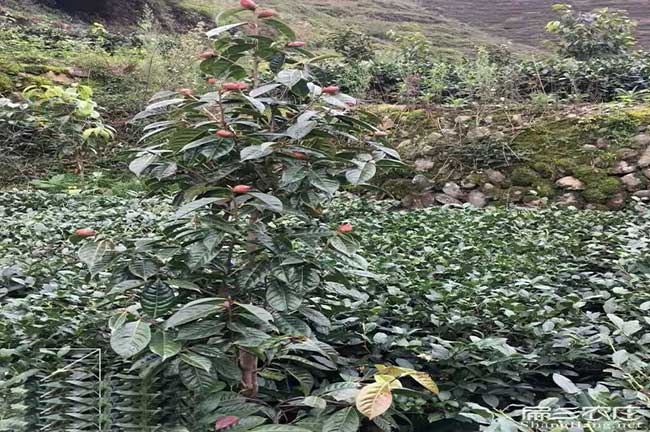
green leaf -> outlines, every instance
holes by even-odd
[[[349,182],[354,185],[359,185],[367,183],[371,179],[375,176],[376,172],[376,166],[374,161],[370,160],[366,161],[357,161],[357,167],[349,170],[346,173],[346,177]]]
[[[151,339],[151,331],[149,325],[140,320],[135,322],[129,322],[118,328],[112,334],[110,342],[112,348],[117,354],[126,359],[131,358],[146,348]]]
[[[241,307],[265,323],[270,324],[274,320],[272,315],[266,310],[260,307],[254,305],[237,303],[237,306]]]
[[[147,153],[143,155],[138,157],[132,161],[129,165],[129,169],[137,176],[141,176],[144,171],[151,165],[157,161],[159,157],[157,154],[151,153]]]
[[[129,270],[133,275],[142,279],[146,281],[148,279],[157,274],[159,270],[155,262],[147,259],[138,259],[133,262],[129,264]]]
[[[204,318],[216,313],[222,309],[224,299],[218,298],[208,298],[189,303],[183,307],[168,319],[166,321],[164,325],[165,329],[176,327],[199,319]]]
[[[272,283],[267,290],[266,295],[267,303],[277,311],[292,311],[298,309],[302,303],[302,298],[298,295],[297,295],[288,288],[286,288],[278,283]]]
[[[209,38],[213,38],[222,34],[228,31],[242,26],[246,24],[246,22],[241,22],[239,23],[231,24],[218,27],[217,27],[206,32],[206,36]]]
[[[291,138],[297,140],[301,140],[314,130],[318,123],[315,121],[302,121],[304,122],[299,122],[293,125],[287,129],[286,134]]]
[[[259,145],[255,145],[246,147],[240,151],[240,158],[242,162],[246,161],[259,159],[265,157],[269,155],[273,152],[273,142],[269,142]]]
[[[176,211],[175,217],[179,218],[184,217],[193,212],[199,209],[207,206],[214,203],[219,202],[224,202],[225,200],[224,198],[215,197],[211,198],[203,198],[189,203],[183,206]]]
[[[212,363],[210,359],[206,357],[190,352],[185,352],[180,355],[180,359],[182,362],[197,368],[199,368],[209,373],[212,368]]]
[[[140,301],[143,311],[152,318],[155,319],[164,315],[172,309],[175,304],[176,300],[175,294],[172,288],[168,285],[159,281],[154,283],[150,283],[146,285],[141,294]]]
[[[554,382],[560,387],[567,393],[572,394],[576,394],[581,393],[581,390],[569,379],[560,374],[554,373],[552,377]]]
[[[113,257],[115,246],[110,240],[99,240],[101,241],[85,243],[80,249],[78,253],[79,258],[90,270],[91,274],[95,275],[105,269],[110,263]]]
[[[276,81],[290,89],[300,82],[303,78],[303,74],[300,70],[292,69],[286,69],[279,72],[276,78]]]
[[[153,334],[149,347],[152,352],[160,356],[163,361],[173,357],[180,352],[182,345],[171,338],[169,334],[163,331],[158,331]]]
[[[271,195],[259,192],[249,192],[249,196],[250,195],[263,202],[264,206],[269,209],[275,212],[283,212],[283,205],[281,200]]]
[[[360,426],[360,420],[355,409],[350,407],[338,411],[332,415],[328,417],[324,424],[322,432],[357,432]]]

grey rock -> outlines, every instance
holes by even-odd
[[[489,181],[489,182],[497,185],[502,184],[506,181],[506,176],[502,173],[498,171],[490,169],[489,169],[485,171],[486,178],[487,177]]]
[[[490,135],[491,131],[490,128],[483,126],[479,127],[477,127],[471,130],[467,133],[467,139],[474,141],[476,141],[486,137]]]
[[[639,151],[634,149],[628,148],[624,148],[617,150],[616,154],[618,159],[627,160],[633,160],[639,157]]]
[[[575,193],[566,193],[558,198],[556,201],[556,205],[564,207],[572,207],[581,208],[582,204],[578,197]]]
[[[637,197],[645,201],[650,200],[650,190],[640,190],[642,191],[638,191],[633,194],[634,197]]]
[[[423,208],[430,207],[436,204],[436,200],[434,194],[429,192],[417,194],[412,194],[407,196],[402,199],[402,206],[406,208]]]
[[[412,184],[419,190],[421,191],[425,191],[433,187],[434,184],[425,176],[423,175],[416,175],[412,180]]]
[[[642,168],[646,168],[650,166],[650,146],[645,149],[638,162],[638,165]]]
[[[650,135],[645,133],[642,133],[632,138],[631,141],[636,147],[646,147],[650,146]]]
[[[466,197],[465,193],[463,192],[461,188],[457,183],[453,182],[447,182],[442,189],[443,193],[456,199],[460,200],[464,200]]]
[[[577,178],[571,176],[567,176],[557,180],[556,185],[557,186],[563,189],[575,191],[585,190],[585,184]]]
[[[434,163],[432,160],[428,159],[421,158],[416,160],[414,164],[415,166],[415,170],[418,171],[427,171],[433,168],[434,167]]]
[[[462,202],[455,198],[450,196],[443,193],[440,193],[435,195],[435,200],[441,204],[446,205],[460,205],[463,203]]]
[[[587,145],[583,145],[582,148],[583,150],[591,152],[594,151],[598,150],[598,147],[595,145],[589,144],[585,144]]]
[[[622,177],[621,180],[625,186],[628,191],[633,192],[638,191],[641,187],[643,185],[643,181],[637,175],[633,174],[629,174]]]
[[[599,138],[600,139],[597,139],[595,146],[600,149],[605,149],[609,148],[609,143],[607,139],[603,138]]]
[[[487,206],[488,202],[488,197],[483,193],[477,190],[474,190],[469,193],[467,200],[472,206],[479,208],[483,208]]]
[[[612,173],[619,175],[623,175],[632,173],[636,171],[637,170],[637,166],[633,164],[631,164],[625,161],[620,161],[622,162],[617,163],[613,169]]]
[[[494,192],[496,190],[496,186],[490,183],[484,183],[482,187],[482,191],[489,194],[490,193]]]

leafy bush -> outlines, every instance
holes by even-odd
[[[557,35],[560,40],[556,42],[560,56],[571,57],[581,60],[625,55],[636,42],[633,34],[636,24],[623,12],[612,11],[608,9],[598,9],[588,13],[578,13],[573,10],[572,6],[564,4],[553,5],[553,9],[559,13],[560,19],[549,23],[546,28],[548,32]]]
[[[74,85],[69,87],[44,85],[28,87],[23,94],[23,99],[17,103],[5,98],[0,99],[0,139],[3,143],[3,165],[26,165],[25,160],[46,157],[54,158],[63,157],[72,157],[79,173],[83,178],[84,172],[84,163],[90,152],[95,152],[97,147],[113,138],[114,130],[103,122],[96,103],[92,98],[93,93],[91,87]]]

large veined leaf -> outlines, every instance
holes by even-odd
[[[210,359],[195,353],[189,352],[185,352],[181,354],[180,359],[182,362],[197,368],[203,369],[204,371],[209,372],[212,368],[212,363]]]
[[[263,202],[264,206],[275,212],[283,212],[283,205],[281,200],[271,195],[259,192],[251,192],[248,194]]]
[[[290,289],[286,287],[282,286],[278,283],[272,283],[267,290],[266,295],[267,303],[277,311],[292,311],[298,309],[302,303],[302,298]]]
[[[179,367],[179,374],[182,382],[187,388],[194,391],[198,391],[206,393],[212,391],[219,390],[225,388],[225,384],[219,381],[217,377],[214,373],[210,373],[200,368],[197,368],[186,363],[181,363]]]
[[[360,426],[360,420],[358,415],[354,408],[350,407],[338,411],[326,419],[322,432],[357,432]]]
[[[126,359],[130,358],[139,353],[147,347],[151,339],[151,331],[148,324],[140,320],[127,323],[116,329],[112,334],[110,342],[112,348],[117,354]]]
[[[179,326],[203,318],[207,317],[221,310],[224,300],[220,298],[208,298],[189,303],[183,307],[168,319],[163,326],[167,329]]]
[[[148,259],[139,259],[133,261],[128,267],[130,272],[134,275],[144,280],[146,280],[157,274],[159,269],[155,262]]]
[[[391,381],[380,381],[364,386],[356,397],[356,406],[359,412],[372,420],[386,412],[392,404]]]
[[[301,81],[303,77],[303,73],[299,70],[293,69],[287,69],[279,72],[276,78],[277,82],[281,83],[290,89],[294,87],[297,83]]]
[[[136,176],[140,176],[149,166],[158,160],[159,156],[153,153],[147,153],[135,159],[129,164],[129,168]]]
[[[374,161],[370,160],[366,161],[357,161],[357,167],[349,170],[346,173],[346,177],[349,182],[354,185],[359,185],[367,183],[371,179],[375,176],[376,172],[376,166]]]
[[[172,288],[168,285],[159,281],[158,282],[146,284],[142,291],[140,301],[143,311],[152,318],[155,319],[161,317],[172,309],[176,301],[175,294]]]
[[[314,385],[315,381],[313,376],[310,372],[305,369],[295,367],[291,366],[292,367],[286,367],[285,371],[295,378],[298,381],[300,389],[305,396],[309,395]]]
[[[286,134],[291,138],[296,140],[300,140],[306,137],[317,125],[317,121],[305,121],[303,122],[299,122],[293,125],[287,129]]]
[[[182,345],[174,340],[169,333],[162,331],[157,331],[152,336],[149,347],[152,352],[160,356],[163,361],[175,356],[180,352]]]
[[[254,305],[237,303],[237,305],[243,308],[247,311],[252,314],[259,319],[267,324],[273,322],[273,316],[266,310],[260,307]]]
[[[241,150],[240,155],[241,161],[255,160],[267,156],[273,152],[273,148],[271,147],[275,144],[272,142],[268,142],[260,145],[254,145],[246,147]]]
[[[220,201],[224,201],[224,198],[213,197],[211,198],[203,198],[189,203],[184,205],[176,211],[175,216],[179,218],[187,215],[199,209]]]
[[[78,252],[79,259],[87,266],[93,275],[98,273],[106,268],[110,264],[115,248],[113,242],[109,240],[101,240],[97,242],[90,242],[83,245]]]

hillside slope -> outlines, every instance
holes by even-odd
[[[495,36],[501,36],[520,43],[533,46],[539,45],[540,41],[546,38],[544,27],[547,22],[553,19],[554,14],[550,7],[554,4],[564,2],[574,6],[577,10],[588,11],[597,8],[606,8],[627,10],[632,18],[639,22],[638,36],[642,45],[650,47],[650,1],[646,0],[495,0],[416,0],[417,3],[432,13],[461,21]]]
[[[418,31],[426,34],[441,51],[450,53],[469,49],[478,44],[492,44],[511,43],[516,51],[526,51],[533,47],[540,48],[547,37],[543,26],[555,16],[550,7],[560,0],[316,0],[258,0],[261,5],[275,9],[305,37],[322,38],[324,34],[339,29],[355,28],[379,39],[385,39],[387,30],[408,31]],[[149,4],[164,22],[179,25],[186,28],[199,20],[209,20],[223,10],[238,4],[235,0],[95,0],[83,2],[83,9],[89,9],[88,4],[104,4],[103,11],[90,14],[84,12],[80,15],[88,20],[97,20],[119,27],[128,28],[135,24],[142,15],[144,3]],[[640,23],[638,34],[642,46],[650,46],[650,0],[567,0],[579,10],[589,10],[600,7],[628,10],[631,16]],[[80,0],[0,0],[0,5],[19,6],[24,10],[25,3],[35,2],[56,6],[76,4]]]

